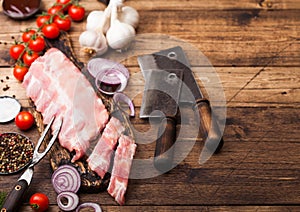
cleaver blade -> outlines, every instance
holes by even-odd
[[[177,113],[178,103],[181,90],[183,71],[178,69],[179,70],[148,70],[147,75],[148,77],[144,92],[140,114],[140,118],[158,118],[162,116],[175,117]]]

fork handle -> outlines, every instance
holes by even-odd
[[[2,212],[12,212],[17,211],[18,206],[20,206],[21,200],[24,194],[28,187],[28,185],[27,181],[22,179],[17,182],[11,191],[6,198],[2,208],[1,211]]]

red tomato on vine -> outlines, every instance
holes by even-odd
[[[36,52],[40,52],[44,50],[45,48],[45,41],[43,37],[41,36],[36,36],[38,37],[34,37],[30,39],[28,47],[32,50]]]
[[[60,30],[67,31],[71,28],[71,20],[69,16],[55,16],[54,18],[54,22],[58,27]]]
[[[79,5],[71,5],[69,9],[68,8],[68,12],[69,16],[73,19],[72,20],[76,21],[80,21],[83,20],[83,19],[85,15],[85,11],[84,7],[83,7]]]
[[[58,27],[55,23],[48,23],[50,24],[46,24],[42,27],[42,31],[44,35],[44,36],[50,39],[54,39],[58,37],[60,33],[60,31]]]
[[[24,63],[29,67],[30,67],[33,62],[39,57],[39,54],[35,52],[31,51],[27,52],[29,51],[25,52],[22,58]]]
[[[61,5],[55,5],[51,7],[50,7],[47,12],[48,12],[48,14],[52,15],[56,15],[60,13],[62,13],[63,9],[63,6]]]
[[[13,70],[13,74],[16,79],[20,81],[23,81],[24,77],[28,71],[28,67],[21,65],[17,65],[19,64],[15,65],[14,69]]]
[[[16,60],[20,58],[23,53],[24,53],[25,47],[23,44],[14,44],[16,45],[12,45],[10,48],[10,56],[14,59]]]
[[[28,42],[31,38],[32,36],[36,34],[36,31],[32,29],[30,29],[26,30],[22,35],[22,38],[23,42]]]
[[[36,20],[36,24],[38,27],[42,27],[45,23],[49,21],[51,16],[49,15],[40,15],[42,16],[38,16],[38,18]]]

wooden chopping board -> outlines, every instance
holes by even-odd
[[[103,191],[107,189],[110,177],[110,172],[106,173],[103,179],[102,179],[93,171],[89,168],[87,162],[86,163],[87,156],[85,156],[79,160],[74,163],[71,163],[71,158],[73,157],[74,153],[67,150],[60,146],[59,142],[57,141],[52,148],[50,152],[50,162],[52,170],[56,170],[60,165],[67,164],[74,166],[80,174],[81,178],[81,186],[80,190],[84,192],[90,193],[94,193]],[[89,81],[97,94],[102,100],[109,113],[115,110],[119,110],[118,105],[114,104],[112,98],[108,96],[104,95],[97,91],[94,79],[88,72],[84,67],[84,63],[81,62],[76,58],[72,48],[72,45],[67,33],[62,32],[59,39],[51,40],[46,39],[47,47],[48,48],[54,47],[59,49],[79,68]],[[37,111],[35,109],[34,103],[30,100],[29,100],[32,107],[32,112],[35,118],[37,127],[40,134],[43,132],[44,128],[43,119],[41,114]],[[128,134],[133,135],[130,127],[128,118],[126,114],[122,112],[123,120],[123,124]],[[91,149],[95,145],[95,141],[91,143]],[[45,142],[49,142],[49,137],[45,138]]]

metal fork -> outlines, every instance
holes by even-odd
[[[61,119],[57,129],[53,130],[52,137],[46,148],[43,152],[39,153],[39,149],[41,145],[52,125],[55,119],[55,117],[53,117],[43,132],[34,150],[33,157],[33,158],[30,164],[26,170],[21,176],[18,180],[14,187],[6,198],[6,199],[1,210],[1,212],[11,212],[15,211],[20,204],[20,201],[23,195],[29,186],[31,182],[33,175],[34,166],[46,155],[53,145],[58,135],[61,128],[62,123]]]

